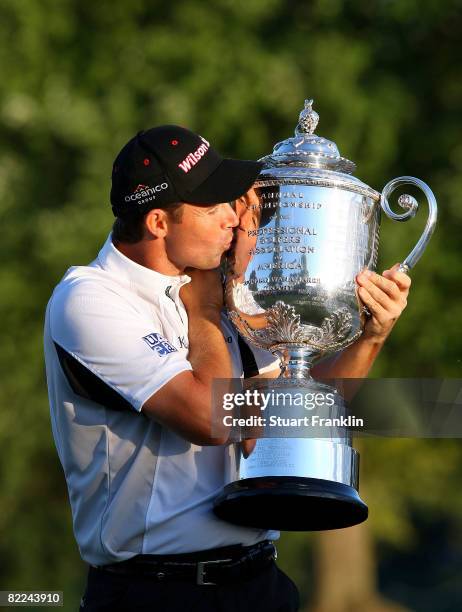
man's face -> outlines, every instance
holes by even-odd
[[[238,217],[229,203],[224,203],[207,206],[202,206],[184,203],[181,221],[177,223],[169,222],[167,235],[165,241],[168,257],[178,268],[192,267],[199,269],[212,269],[219,266],[223,253],[229,248],[233,237],[233,228],[238,225]]]

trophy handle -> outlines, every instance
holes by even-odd
[[[407,273],[413,268],[422,255],[432,235],[435,228],[437,217],[437,205],[435,197],[428,185],[420,179],[409,176],[404,176],[393,179],[386,184],[381,194],[380,204],[383,210],[388,217],[396,221],[406,221],[414,217],[418,208],[418,204],[414,197],[406,194],[401,195],[398,199],[398,203],[402,208],[406,209],[406,213],[398,214],[394,213],[389,206],[388,199],[389,195],[398,187],[405,185],[413,185],[419,187],[424,193],[427,199],[429,207],[429,214],[425,228],[419,240],[413,249],[400,265],[399,271]]]

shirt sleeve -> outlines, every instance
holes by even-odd
[[[247,342],[244,340],[251,351],[256,362],[259,374],[263,374],[275,370],[280,369],[280,360],[274,355],[269,351],[255,346],[249,342]]]
[[[61,359],[63,352],[70,358],[76,360],[78,369],[85,368],[85,375],[98,378],[139,412],[145,401],[176,375],[192,368],[184,350],[180,351],[163,336],[161,322],[150,314],[142,313],[126,298],[92,283],[87,282],[57,289],[50,303],[50,327],[51,335]]]
[[[248,342],[239,334],[234,326],[223,311],[222,316],[222,324],[223,332],[232,352],[233,348],[239,356],[242,364],[242,370],[238,375],[244,375],[244,377],[249,377],[279,369],[279,359],[273,355],[270,351],[256,347],[252,343]]]

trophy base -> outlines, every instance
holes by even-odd
[[[299,477],[263,477],[246,479],[228,484],[214,503],[214,512],[219,518],[238,525],[263,529],[287,531],[312,531],[337,529],[349,527],[365,521],[368,516],[368,508],[353,487],[337,482],[313,478]]]

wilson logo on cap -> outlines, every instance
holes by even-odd
[[[200,137],[203,142],[194,152],[188,154],[186,158],[181,162],[177,165],[187,174],[191,168],[195,166],[205,154],[208,150],[210,146],[209,142],[205,140],[201,135]]]

